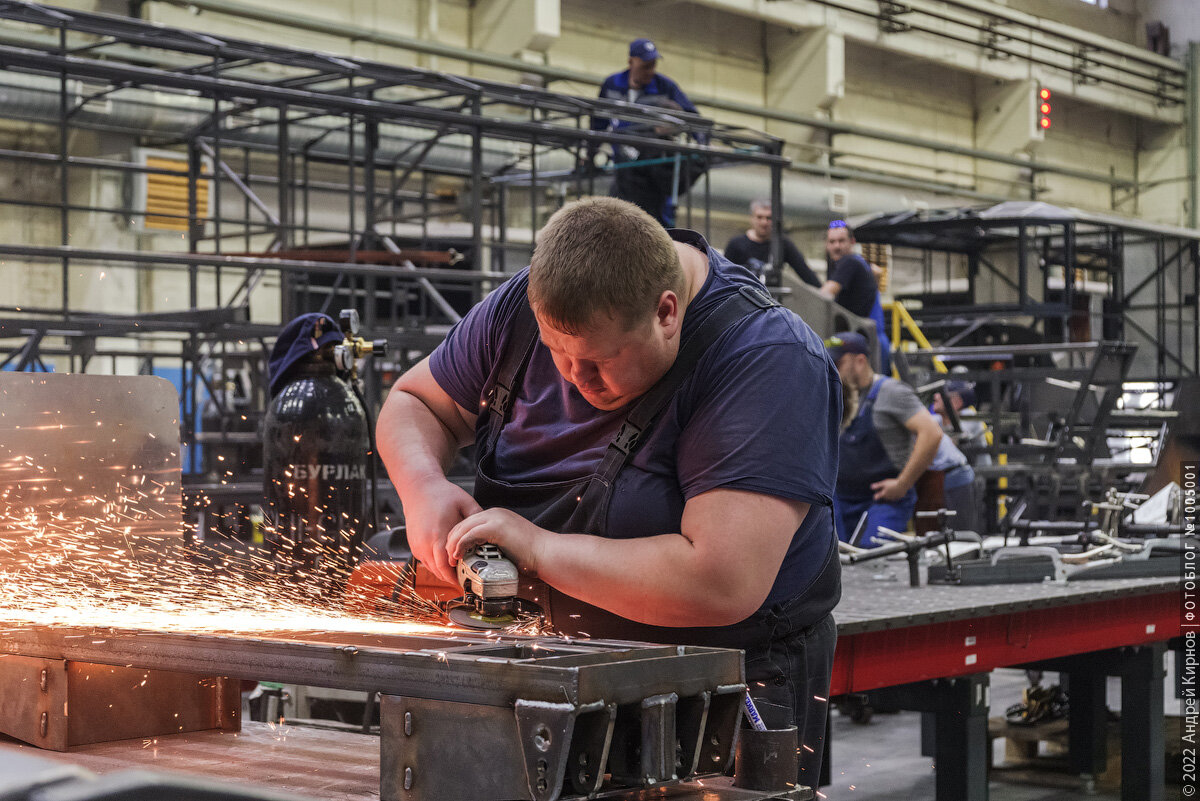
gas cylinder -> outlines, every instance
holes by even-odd
[[[269,405],[264,424],[264,477],[268,524],[264,533],[278,569],[310,579],[313,589],[338,589],[357,560],[367,525],[369,429],[366,412],[352,386],[339,372],[334,362],[318,352],[289,370],[286,385],[278,391]]]

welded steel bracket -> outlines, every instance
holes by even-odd
[[[605,764],[615,718],[616,706],[598,701],[580,708],[572,704],[516,700],[514,707],[519,743],[523,753],[526,779],[530,796],[535,801],[553,801],[562,789],[570,755],[586,770],[590,766]],[[602,774],[592,778],[590,792],[594,791],[602,778]],[[591,718],[580,718],[595,711],[604,714]],[[576,739],[583,746],[579,749],[573,749]],[[583,784],[587,785],[589,776],[585,775]]]
[[[517,699],[511,707],[392,696],[381,698],[381,801],[483,801],[487,799],[510,801],[553,801],[668,785],[721,773],[729,767],[735,745],[745,684],[722,685],[682,699],[675,693],[656,694],[636,702],[616,704],[597,701],[581,705]]]

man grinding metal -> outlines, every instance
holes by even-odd
[[[488,542],[499,547],[527,577],[545,583],[539,598],[556,630],[599,637],[744,649],[748,684],[768,726],[797,725],[801,744],[799,783],[818,784],[836,629],[830,613],[840,597],[840,571],[832,515],[842,388],[822,342],[799,317],[774,302],[751,272],[721,257],[695,231],[665,230],[643,210],[616,198],[586,198],[558,210],[539,234],[531,264],[473,308],[433,353],[397,380],[379,416],[378,447],[403,504],[412,554],[443,579],[454,583],[456,562],[469,549]],[[475,442],[477,466],[473,496],[446,479],[445,472],[457,449]]]

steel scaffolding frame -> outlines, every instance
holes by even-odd
[[[366,330],[391,342],[398,370],[431,347],[468,306],[522,265],[533,247],[531,232],[565,199],[602,191],[611,171],[585,168],[587,154],[609,146],[648,147],[704,172],[681,210],[687,225],[709,232],[708,171],[737,164],[767,167],[774,206],[781,209],[781,140],[681,112],[601,99],[581,99],[538,89],[175,29],[127,18],[6,0],[0,3],[0,82],[14,86],[14,97],[37,97],[36,108],[9,102],[0,115],[32,120],[57,135],[55,149],[0,149],[0,159],[25,167],[57,168],[57,200],[0,197],[0,205],[57,214],[57,242],[9,242],[0,247],[0,258],[59,265],[62,284],[60,302],[48,308],[0,300],[0,339],[19,339],[12,362],[36,367],[42,355],[66,358],[71,369],[86,370],[96,357],[141,356],[145,372],[166,361],[180,366],[183,443],[199,443],[201,405],[223,405],[224,361],[263,366],[266,343],[284,320],[302,312],[358,307]],[[82,312],[71,288],[71,272],[119,267],[186,274],[186,307],[152,314]],[[99,211],[137,222],[151,215],[183,224],[186,251],[73,246],[71,218]],[[104,172],[128,182],[141,175],[186,180],[186,214],[78,201],[72,193],[82,180]],[[165,149],[186,160],[179,169],[155,167],[137,160],[73,154],[70,135],[81,130],[125,135],[137,146]],[[277,277],[281,294],[279,320],[251,321],[251,300],[267,275]],[[591,131],[593,116],[630,122],[628,131]],[[430,222],[457,219],[462,235],[440,234]],[[139,128],[143,107],[165,118]],[[375,393],[383,389],[379,370],[366,372]],[[212,209],[202,208],[202,184],[207,185]],[[776,249],[783,221],[776,216]],[[202,310],[202,297],[216,301]]]
[[[971,343],[970,332],[988,322],[1029,317],[1046,342],[1072,342],[1071,322],[1080,313],[1074,301],[1084,289],[1080,284],[1089,270],[1108,285],[1100,318],[1103,330],[1089,338],[1136,342],[1140,347],[1128,379],[1166,385],[1200,374],[1200,232],[1066,209],[1035,202],[1008,202],[989,208],[959,208],[876,216],[856,227],[858,241],[883,243],[922,252],[928,265],[930,254],[955,254],[965,259],[968,288],[964,302],[937,305],[932,270],[922,276],[924,307],[912,313],[925,324],[942,324],[951,336],[944,344]],[[980,303],[981,277],[1001,283],[1014,299]],[[995,265],[998,253],[1010,259],[1011,275]],[[1051,286],[1061,269],[1062,288]]]

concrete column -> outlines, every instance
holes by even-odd
[[[1200,42],[1193,41],[1189,44],[1188,59],[1187,99],[1188,109],[1187,120],[1188,142],[1187,146],[1189,211],[1188,225],[1193,228],[1200,228]]]
[[[1144,124],[1140,132],[1139,147],[1136,153],[1137,177],[1140,185],[1136,194],[1126,190],[1118,192],[1116,207],[1118,211],[1150,221],[1170,225],[1193,226],[1195,222],[1191,182],[1195,179],[1195,161],[1189,162],[1189,157],[1194,158],[1194,153],[1189,153],[1188,130],[1179,127]],[[1188,186],[1182,186],[1178,178],[1186,175]]]
[[[478,0],[470,12],[473,37],[472,45],[479,49],[499,54],[535,60],[557,41],[561,33],[561,11],[560,0]]]
[[[1027,151],[1044,139],[1044,133],[1038,125],[1038,83],[1032,80],[1006,81],[998,80],[981,80],[977,90],[977,121],[974,147],[1009,154]]]
[[[838,100],[844,96],[845,82],[845,44],[843,35],[832,29],[824,27],[797,32],[781,28],[770,28],[767,37],[765,100],[767,106],[791,112],[830,117]],[[771,121],[767,125],[767,131],[792,143],[828,144],[827,134],[807,126]],[[789,145],[784,154],[797,161],[812,162],[819,160],[818,152],[811,149]]]
[[[1032,154],[1045,135],[1038,123],[1038,82],[1031,79],[1013,81],[989,78],[978,78],[976,89],[975,147],[1008,155],[1019,154]],[[979,161],[976,165],[976,170],[982,181],[979,189],[1005,195],[1012,191],[1011,181],[1028,180],[1028,175],[1022,168]],[[995,185],[987,184],[987,179],[998,181]]]

